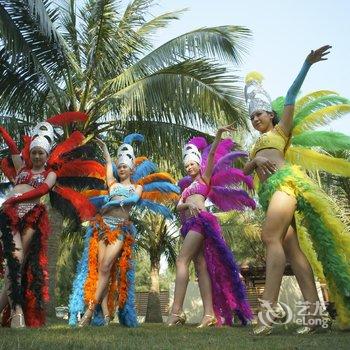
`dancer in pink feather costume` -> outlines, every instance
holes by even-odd
[[[179,211],[182,223],[181,233],[184,238],[183,244],[177,262],[174,302],[168,320],[168,326],[186,323],[186,316],[182,309],[188,282],[190,260],[194,261],[198,277],[198,281],[204,309],[204,315],[199,328],[223,324],[232,325],[233,314],[236,314],[244,325],[252,318],[252,313],[246,297],[245,287],[239,276],[239,268],[230,249],[223,238],[220,225],[216,217],[205,209],[205,202],[207,198],[222,211],[243,210],[248,207],[255,208],[255,203],[249,196],[246,191],[238,187],[243,182],[248,188],[252,188],[252,179],[240,170],[232,167],[233,160],[246,155],[246,153],[237,151],[231,151],[234,145],[232,139],[221,139],[222,134],[226,131],[236,130],[230,125],[218,129],[213,145],[209,145],[203,137],[194,137],[185,146],[183,152],[183,162],[188,175],[179,181],[182,193],[177,209]]]

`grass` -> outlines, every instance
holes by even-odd
[[[135,329],[130,329],[114,324],[107,327],[87,327],[82,329],[70,328],[66,323],[54,321],[44,328],[19,330],[0,328],[0,349],[27,349],[44,350],[67,349],[164,349],[192,349],[197,350],[212,349],[266,349],[270,350],[281,349],[287,350],[308,349],[349,349],[350,339],[350,332],[344,332],[333,330],[327,333],[301,336],[293,334],[294,328],[285,329],[281,327],[277,327],[272,335],[265,337],[250,336],[249,328],[235,327],[231,328],[227,327],[204,329],[196,329],[194,325],[168,328],[164,325],[152,324],[143,325]]]

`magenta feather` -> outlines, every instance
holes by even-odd
[[[245,175],[241,169],[233,168],[231,168],[227,170],[222,170],[213,175],[211,179],[211,185],[216,186],[228,186],[239,183],[245,183],[249,189],[253,189],[253,180],[251,176],[249,176]]]
[[[202,151],[204,148],[208,146],[208,143],[204,137],[196,136],[198,137],[194,137],[189,140],[188,144],[192,144],[196,146],[198,149],[198,150]]]
[[[216,162],[213,170],[213,174],[215,174],[220,171],[230,169],[228,168],[232,168],[232,163],[238,158],[243,157],[247,157],[247,153],[242,151],[234,151],[227,154],[220,159]]]
[[[247,192],[243,190],[234,189],[218,186],[212,186],[208,197],[212,202],[214,204],[221,210],[225,211],[234,210],[243,210],[248,207],[255,209],[256,205],[255,201],[251,198],[249,196]]]
[[[178,181],[178,185],[180,188],[182,193],[190,184],[191,184],[193,180],[192,179],[190,176],[186,176],[184,177]]]

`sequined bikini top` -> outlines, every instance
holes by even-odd
[[[124,185],[120,183],[116,183],[116,185],[110,190],[109,197],[110,199],[115,196],[127,198],[131,196],[134,192],[135,194],[135,186],[132,184],[128,185]]]
[[[15,180],[15,185],[24,184],[30,185],[31,186],[35,188],[39,187],[45,180],[49,172],[49,170],[44,170],[43,172],[34,174],[31,169],[26,168],[22,168],[18,174]]]
[[[266,149],[270,148],[280,150],[284,154],[288,148],[290,144],[290,136],[287,136],[280,126],[276,125],[273,129],[261,135],[256,142],[252,149],[250,153],[250,158],[253,159],[260,150]]]
[[[210,191],[210,186],[204,182],[203,178],[201,182],[199,180],[195,180],[186,188],[184,190],[181,195],[184,202],[185,202],[188,197],[192,195],[197,194],[201,195],[206,198],[208,195]]]

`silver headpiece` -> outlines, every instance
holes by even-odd
[[[49,139],[51,144],[53,143],[54,139],[54,130],[51,124],[47,122],[40,122],[33,129],[31,134],[32,138],[36,138],[38,136],[43,136]]]
[[[245,90],[245,99],[248,107],[249,117],[255,112],[259,110],[263,110],[265,111],[272,112],[271,98],[262,85],[263,76],[257,72],[251,72],[246,76],[245,83],[246,81]]]
[[[193,144],[191,144],[189,143],[184,146],[182,154],[183,154],[183,162],[185,166],[188,162],[193,161],[199,164],[201,164],[201,158],[202,160],[201,154],[197,147]]]
[[[133,170],[135,157],[133,147],[129,144],[123,143],[118,149],[117,158],[117,166],[119,166],[121,164],[126,164],[131,170],[132,168]]]
[[[32,140],[30,144],[30,151],[35,147],[39,147],[45,150],[47,154],[49,154],[51,149],[51,147],[50,143],[46,137],[41,135],[39,135]]]

